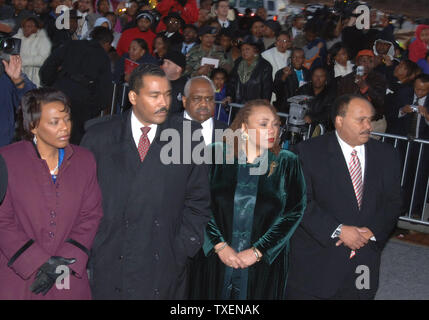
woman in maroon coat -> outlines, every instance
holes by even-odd
[[[43,88],[30,91],[22,98],[23,124],[27,140],[15,143],[0,149],[0,153],[6,164],[8,175],[7,193],[0,207],[0,299],[90,299],[91,295],[86,268],[87,260],[102,214],[101,195],[96,176],[96,166],[92,153],[82,148],[69,144],[71,127],[69,102],[63,93],[55,89]]]

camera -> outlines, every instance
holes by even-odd
[[[409,106],[411,107],[412,111],[417,113],[418,111],[418,106],[414,105]]]
[[[14,38],[7,36],[0,36],[0,76],[3,74],[4,70],[4,66],[1,60],[4,60],[9,61],[9,57],[12,55],[20,55],[21,40],[16,38]]]
[[[290,98],[286,101],[290,104],[289,112],[289,116],[287,122],[284,127],[281,137],[281,143],[288,141],[288,145],[292,145],[296,144],[301,141],[306,140],[306,135],[308,131],[308,126],[304,119],[307,112],[309,110],[310,104],[314,97],[305,95],[298,95]]]
[[[359,5],[363,4],[367,5],[364,2],[356,0],[335,0],[333,9],[335,13],[346,19],[355,16],[353,17],[359,16],[353,13],[353,12]]]
[[[16,38],[8,37],[0,37],[0,54],[18,55],[20,54],[21,40]]]

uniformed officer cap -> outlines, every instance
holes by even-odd
[[[212,34],[212,35],[216,34],[217,30],[215,27],[207,26],[201,26],[203,27],[199,28],[198,33],[199,36],[204,36],[206,34]]]

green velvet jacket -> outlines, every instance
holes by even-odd
[[[303,174],[297,155],[283,149],[277,156],[273,152],[268,153],[268,171],[259,177],[256,203],[254,213],[251,241],[252,245],[261,251],[263,255],[262,260],[249,267],[248,278],[247,299],[284,299],[287,280],[289,241],[301,219],[306,205],[306,188]],[[224,241],[231,242],[234,210],[234,198],[237,182],[238,162],[236,158],[233,164],[227,164],[223,153],[223,164],[212,165],[210,172],[211,196],[211,207],[213,216],[206,229],[203,251],[198,254],[194,261],[191,278],[191,299],[219,299],[221,295],[225,271],[225,266],[214,252],[213,247],[218,243]],[[213,148],[223,147],[218,143]]]

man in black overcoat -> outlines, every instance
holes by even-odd
[[[171,87],[164,73],[158,66],[142,64],[131,73],[129,99],[133,108],[124,114],[90,127],[81,144],[93,152],[97,162],[99,183],[102,191],[104,216],[94,242],[89,264],[92,294],[95,299],[186,299],[189,259],[195,255],[204,242],[203,231],[210,217],[209,206],[210,198],[207,167],[200,165],[196,165],[192,161],[186,162],[181,158],[190,157],[192,149],[190,132],[199,124],[190,121],[184,124],[183,120],[167,118],[168,111],[171,100]],[[191,148],[187,153],[183,145],[184,139]],[[169,163],[170,157],[175,162]]]

